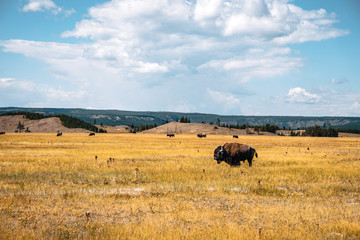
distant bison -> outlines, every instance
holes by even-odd
[[[174,137],[175,137],[175,134],[167,134],[167,137],[171,137],[169,138]]]
[[[197,134],[197,137],[202,138],[206,138],[206,134]]]
[[[217,162],[219,165],[223,160],[227,163],[232,166],[239,166],[241,165],[241,161],[244,162],[248,159],[249,167],[253,166],[252,165],[252,161],[254,156],[258,157],[256,150],[250,146],[244,144],[236,143],[227,143],[222,146],[219,146],[215,149],[214,154],[214,159],[218,161]]]
[[[238,138],[238,135],[233,135],[233,138]]]
[[[57,135],[58,136],[62,136],[62,132],[58,132]]]
[[[4,135],[6,133],[4,132],[0,132],[0,135]]]
[[[95,133],[89,133],[89,136],[95,136]]]

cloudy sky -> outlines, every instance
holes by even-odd
[[[135,110],[195,112],[222,114],[249,115],[346,116],[360,116],[360,1],[354,0],[150,0],[0,0],[0,107],[52,107]]]

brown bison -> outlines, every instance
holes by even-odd
[[[169,138],[174,137],[175,137],[175,134],[167,134],[167,137],[171,137]]]
[[[197,134],[197,137],[202,138],[206,138],[206,134]]]
[[[215,149],[214,154],[214,159],[218,161],[216,162],[219,164],[223,161],[227,163],[231,166],[239,166],[241,165],[241,161],[244,162],[248,159],[249,167],[253,166],[252,165],[252,161],[254,156],[258,157],[257,153],[255,149],[248,145],[237,143],[227,143],[222,146],[219,146]]]
[[[89,136],[95,136],[95,133],[89,133]]]

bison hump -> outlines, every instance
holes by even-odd
[[[242,152],[249,151],[251,147],[248,145],[237,143],[227,143],[224,145],[224,149],[229,153],[240,152],[238,151]]]

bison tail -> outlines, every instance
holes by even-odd
[[[256,158],[258,158],[258,155],[256,151],[255,154]]]

